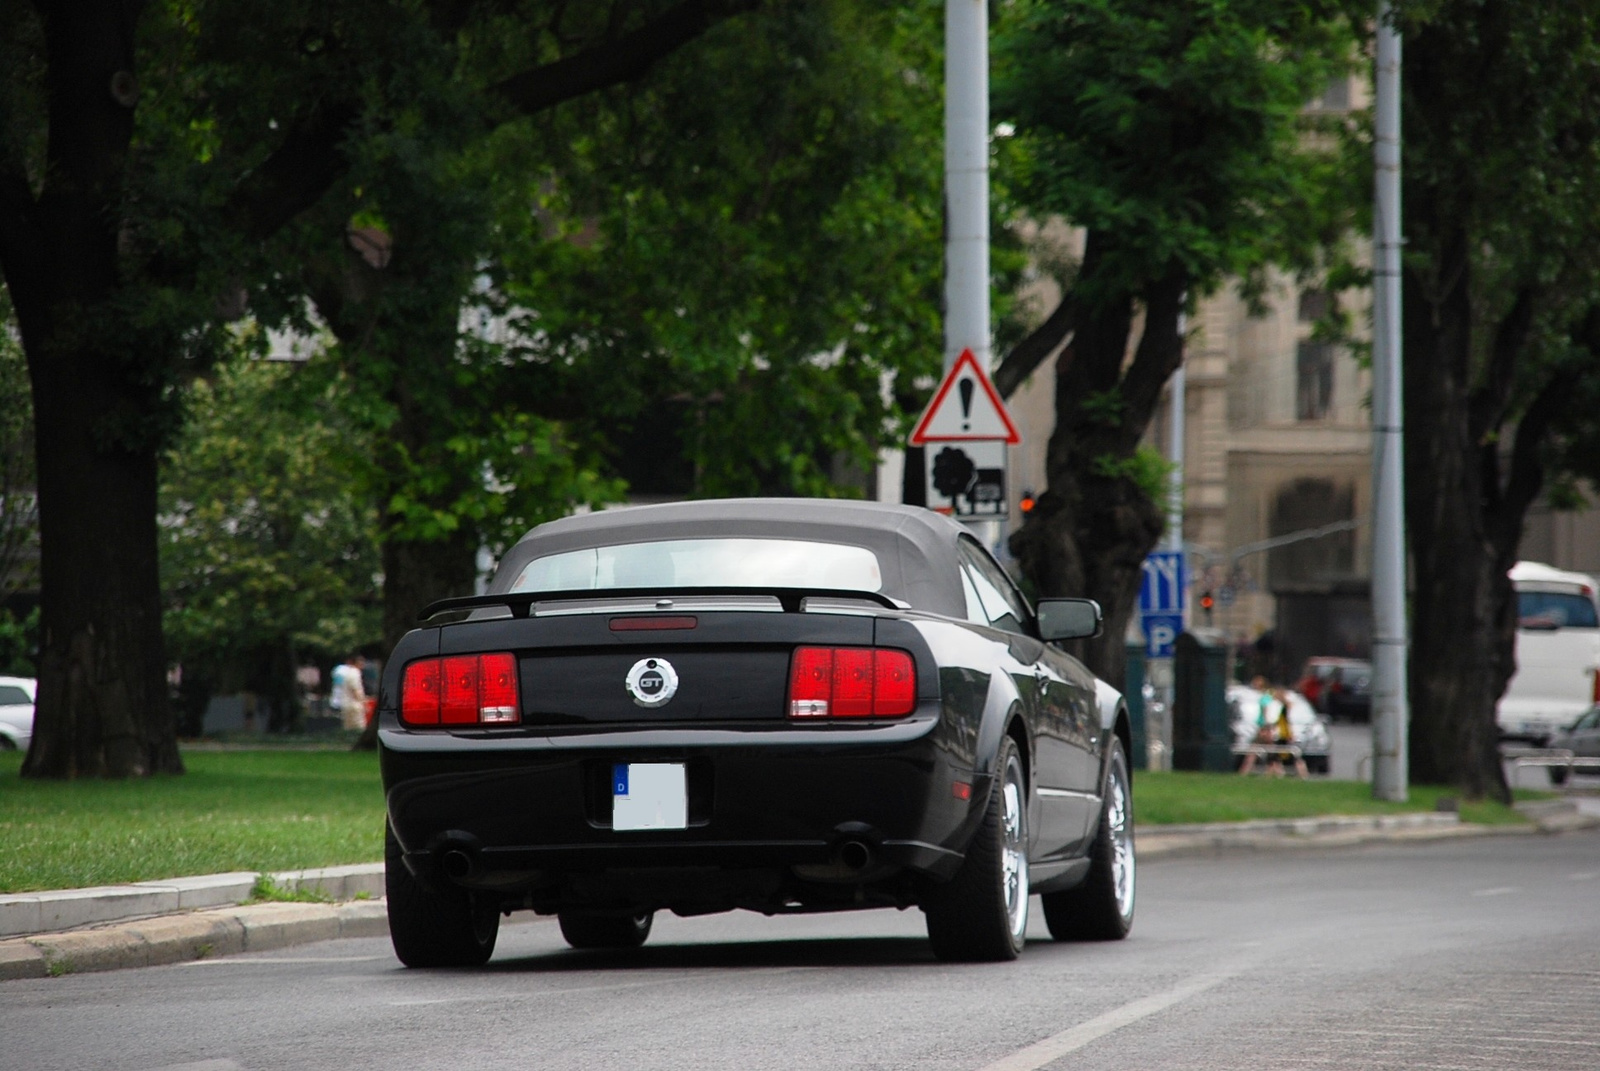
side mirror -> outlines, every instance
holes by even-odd
[[[1102,613],[1099,604],[1092,599],[1074,598],[1050,598],[1039,600],[1036,609],[1041,638],[1049,642],[1098,636],[1102,629]]]

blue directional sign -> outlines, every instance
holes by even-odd
[[[1143,564],[1143,572],[1139,603],[1140,616],[1155,614],[1181,616],[1184,611],[1186,582],[1183,551],[1158,551],[1148,555]]]
[[[1151,659],[1172,658],[1174,652],[1173,648],[1177,637],[1182,631],[1183,624],[1181,615],[1152,615],[1141,616],[1146,639],[1146,658]]]

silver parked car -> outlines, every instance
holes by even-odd
[[[1550,743],[1553,748],[1570,750],[1574,757],[1574,766],[1580,773],[1600,773],[1600,705],[1596,705],[1566,729],[1556,735]],[[1560,786],[1566,782],[1569,772],[1567,767],[1551,766],[1549,772],[1552,783]]]
[[[2,676],[0,680],[0,750],[26,750],[30,743],[33,729],[36,680],[29,678]]]

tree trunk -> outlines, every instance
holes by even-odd
[[[1126,352],[1134,321],[1135,294],[1079,311],[1070,354],[1058,359],[1056,375],[1056,421],[1047,452],[1047,488],[1010,545],[1037,596],[1088,596],[1101,604],[1105,622],[1104,632],[1075,651],[1093,671],[1120,688],[1125,674],[1125,634],[1141,582],[1143,561],[1163,534],[1165,511],[1139,486],[1129,463],[1150,421],[1163,385],[1182,360],[1178,320],[1186,281],[1175,273],[1150,285],[1142,297],[1143,329],[1131,363]],[[1090,282],[1101,252],[1102,240],[1091,232],[1079,283]]]
[[[141,333],[119,306],[118,224],[135,97],[133,44],[141,3],[44,6],[49,124],[46,183],[36,202],[16,172],[0,174],[0,253],[28,358],[35,412],[38,504],[41,539],[41,652],[35,734],[22,773],[36,778],[121,777],[183,771],[166,691],[155,517],[159,437],[150,427],[159,408],[159,376],[148,374],[165,356],[141,351]]]
[[[1416,783],[1457,785],[1467,798],[1510,799],[1498,752],[1497,703],[1514,669],[1515,599],[1508,575],[1522,530],[1520,514],[1510,527],[1493,510],[1500,498],[1494,445],[1474,434],[1472,332],[1468,238],[1454,227],[1434,265],[1433,277],[1452,281],[1431,293],[1412,271],[1403,280],[1406,517],[1414,571],[1408,688],[1411,708],[1409,776]]]
[[[31,777],[120,777],[183,771],[167,697],[156,530],[157,463],[153,451],[116,450],[95,442],[105,414],[127,399],[108,399],[111,369],[83,370],[104,362],[85,355],[66,360],[58,356],[44,361],[35,378],[41,547],[41,657],[35,735],[22,773]]]

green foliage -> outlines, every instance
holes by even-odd
[[[300,662],[328,661],[378,637],[378,593],[381,580],[376,549],[377,514],[356,475],[373,445],[344,410],[342,394],[331,385],[316,382],[293,366],[244,357],[219,365],[213,377],[194,382],[189,402],[192,418],[164,466],[161,502],[163,588],[166,600],[165,626],[171,658],[222,685],[268,691],[289,687],[286,678]]]
[[[0,287],[0,601],[17,592],[37,588],[38,521],[32,396],[25,358],[6,291]]]
[[[39,650],[39,630],[40,610],[36,607],[20,619],[9,610],[0,609],[0,675],[31,677],[37,676],[37,665]]]
[[[1177,266],[1197,293],[1208,292],[1227,277],[1255,280],[1269,263],[1310,270],[1320,246],[1341,236],[1348,209],[1328,197],[1337,156],[1333,145],[1312,135],[1325,127],[1303,109],[1332,77],[1349,73],[1356,58],[1353,35],[1339,4],[1261,0],[1022,0],[1011,6],[996,47],[995,115],[1012,121],[1028,152],[1015,183],[1021,203],[1038,216],[1056,214],[1110,237],[1110,251],[1092,278],[1079,279],[1077,293],[1086,302],[1112,300]]]
[[[673,57],[637,94],[591,99],[534,126],[534,139],[559,148],[534,223],[555,241],[507,253],[505,287],[526,313],[525,330],[551,352],[579,356],[600,379],[589,396],[596,413],[612,414],[625,427],[669,398],[686,415],[682,435],[698,494],[837,494],[837,461],[870,466],[879,443],[899,437],[908,418],[896,395],[939,367],[941,97],[936,83],[938,26],[929,10],[832,3],[773,5],[759,16],[723,24],[690,53]]]
[[[1163,501],[1170,488],[1172,475],[1178,467],[1153,446],[1141,442],[1132,455],[1124,456],[1107,453],[1097,455],[1090,464],[1096,475],[1110,479],[1125,479],[1133,483],[1148,500]]]

